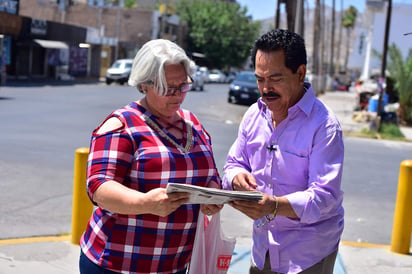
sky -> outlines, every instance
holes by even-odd
[[[259,20],[264,19],[275,16],[277,0],[236,0],[242,6],[246,6],[248,10],[247,14],[252,16],[254,20]],[[343,1],[343,11],[351,5],[357,8],[358,12],[362,13],[365,8],[366,0],[335,0],[335,6],[336,10],[341,10],[341,4]],[[304,0],[306,5],[307,2],[310,7],[314,7],[316,0]],[[412,2],[412,0],[394,0],[393,3],[397,2],[401,3],[405,3]],[[325,0],[325,4],[332,7],[333,0]],[[284,4],[281,7],[282,11],[284,8]]]

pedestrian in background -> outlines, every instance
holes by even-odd
[[[224,169],[223,187],[227,189],[257,191],[261,191],[265,197],[259,202],[234,201],[231,205],[254,220],[253,229],[252,263],[249,273],[295,273],[332,274],[344,225],[343,193],[341,189],[341,182],[344,154],[342,129],[337,119],[330,109],[317,99],[310,83],[305,81],[307,59],[304,41],[298,34],[279,29],[268,32],[257,39],[251,52],[251,57],[261,98],[247,110],[240,125],[237,138],[230,149]]]
[[[81,273],[185,273],[190,260],[200,207],[204,214],[212,215],[221,209],[221,205],[205,205],[185,204],[188,200],[188,193],[166,193],[165,187],[170,182],[220,188],[221,184],[213,156],[210,137],[198,119],[190,111],[180,108],[190,87],[191,81],[190,75],[194,72],[194,64],[179,46],[167,40],[160,39],[147,42],[139,51],[134,58],[129,84],[145,94],[143,98],[113,112],[95,130],[92,135],[87,171],[87,193],[96,207],[80,241],[81,253],[79,264]]]

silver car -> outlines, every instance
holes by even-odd
[[[191,89],[192,91],[197,90],[203,91],[204,89],[204,82],[205,84],[204,78],[202,72],[198,71],[192,76],[192,80],[193,80]]]

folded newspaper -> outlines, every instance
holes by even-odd
[[[223,204],[227,203],[231,201],[240,200],[252,201],[259,202],[263,197],[262,193],[257,191],[237,191],[225,190],[213,188],[202,187],[193,185],[176,183],[168,183],[168,184],[166,189],[167,193],[180,192],[187,192],[191,194],[189,200],[186,204]]]

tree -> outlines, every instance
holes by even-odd
[[[244,64],[250,54],[250,50],[254,41],[259,36],[260,22],[252,22],[251,18],[245,14],[248,12],[246,7],[241,7],[238,3],[218,2],[191,0],[182,0],[177,5],[176,11],[183,21],[187,22],[188,32],[186,39],[189,52],[199,52],[205,55],[210,67],[222,69],[222,68],[239,67]]]
[[[335,64],[333,74],[336,74],[340,72],[341,68],[341,64],[340,60],[341,60],[340,56],[341,50],[342,32],[342,24],[339,24],[339,29],[337,47],[336,61]],[[340,20],[342,22],[343,15],[342,12],[339,12]],[[343,10],[343,0],[341,0],[341,10]]]
[[[275,26],[277,28],[279,27],[280,15],[280,4],[283,3],[285,4],[285,7],[287,19],[287,29],[289,30],[297,33],[304,37],[304,1],[302,0],[299,1],[295,0],[278,0],[277,3],[276,17]],[[299,16],[299,18],[296,17]],[[300,12],[297,11],[299,10]]]
[[[346,9],[342,18],[342,26],[346,29],[347,33],[347,44],[346,48],[345,59],[344,69],[346,72],[347,68],[349,55],[351,31],[352,31],[355,25],[356,21],[357,13],[357,9],[353,6],[351,5]]]
[[[400,50],[394,43],[389,48],[388,52],[390,61],[388,65],[388,70],[390,73],[391,78],[395,80],[395,88],[398,92],[400,108],[399,113],[400,120],[405,122],[410,125],[412,125],[412,79],[410,76],[412,73],[412,50],[411,48],[405,61]]]
[[[320,45],[320,39],[321,41],[320,34],[321,21],[320,12],[320,0],[316,0],[315,3],[314,25],[313,40],[313,45]],[[320,66],[319,61],[320,63],[319,56],[319,51],[320,50],[314,49],[312,55],[312,72],[315,76],[320,74]]]
[[[136,0],[124,0],[124,7],[127,9],[137,8],[138,5],[138,1]]]
[[[332,7],[331,32],[331,36],[330,53],[328,67],[328,73],[330,77],[333,77],[334,75],[334,68],[333,63],[334,57],[335,39],[335,13],[336,15],[335,6],[335,0],[333,0],[332,3]]]

